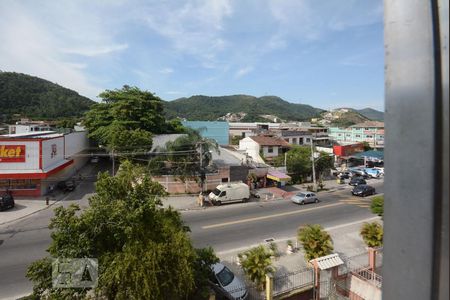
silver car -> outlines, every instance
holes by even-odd
[[[292,202],[303,205],[303,204],[310,203],[318,203],[319,201],[316,194],[312,192],[301,192],[291,197]]]
[[[233,274],[234,273],[221,263],[217,263],[212,266],[212,268],[214,275],[215,283],[221,287],[232,297],[237,300],[244,300],[248,298],[248,292],[243,282]]]

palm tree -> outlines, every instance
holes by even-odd
[[[333,249],[333,243],[331,237],[327,232],[323,230],[322,226],[317,224],[307,225],[299,227],[297,235],[298,240],[302,243],[303,248],[305,252],[305,256],[308,261],[312,259],[328,255],[332,253]]]
[[[275,271],[272,265],[271,256],[271,252],[264,246],[260,245],[260,246],[255,247],[248,250],[243,253],[243,258],[241,262],[242,267],[247,277],[259,287],[257,288],[263,289],[265,284],[266,275]]]
[[[371,222],[373,223],[364,223],[362,227],[361,226],[360,234],[368,247],[381,247],[383,244],[383,229],[382,225],[376,222]]]

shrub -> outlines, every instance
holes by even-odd
[[[384,211],[384,196],[377,196],[373,198],[371,204],[371,212],[379,216],[383,217]]]
[[[333,251],[333,243],[331,237],[327,232],[323,230],[322,226],[316,224],[312,225],[307,225],[299,227],[297,236],[302,245],[305,252],[305,256],[308,261],[312,259],[328,255]]]
[[[241,263],[242,267],[247,277],[259,287],[257,288],[263,289],[264,287],[266,274],[274,273],[274,269],[272,265],[271,257],[271,253],[263,246],[261,245],[245,251]]]
[[[368,247],[379,247],[383,245],[383,229],[382,225],[376,222],[371,222],[373,223],[364,223],[362,227],[361,226],[360,234]]]

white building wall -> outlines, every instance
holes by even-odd
[[[270,146],[263,146],[263,153],[264,157],[275,157],[279,155],[279,147],[277,146],[272,146],[273,152],[271,153],[268,151],[269,147]]]
[[[39,170],[39,140],[36,141],[0,141],[0,147],[3,145],[25,145],[25,162],[0,162],[0,174],[2,170]]]
[[[42,166],[44,171],[52,168],[52,166],[57,164],[64,160],[64,136],[51,139],[42,141]]]
[[[87,131],[77,131],[79,132],[74,132],[67,134],[64,136],[65,140],[64,146],[65,152],[65,158],[68,158],[73,156],[80,152],[81,152],[88,149],[89,147],[89,141],[87,137]]]
[[[261,158],[259,153],[260,149],[260,145],[254,141],[254,140],[249,137],[247,137],[239,141],[239,150],[245,151],[249,156],[253,158],[254,161],[260,163],[264,163],[264,160]]]

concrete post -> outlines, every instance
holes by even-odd
[[[375,271],[376,263],[376,249],[375,249],[371,247],[368,248],[369,262],[369,266],[371,271],[373,272]]]
[[[315,284],[314,289],[315,289],[314,296],[314,300],[320,300],[320,270],[317,263],[317,262],[316,258],[313,262],[314,268],[314,279]]]
[[[266,300],[273,300],[273,275],[269,273],[270,274],[266,274]]]

